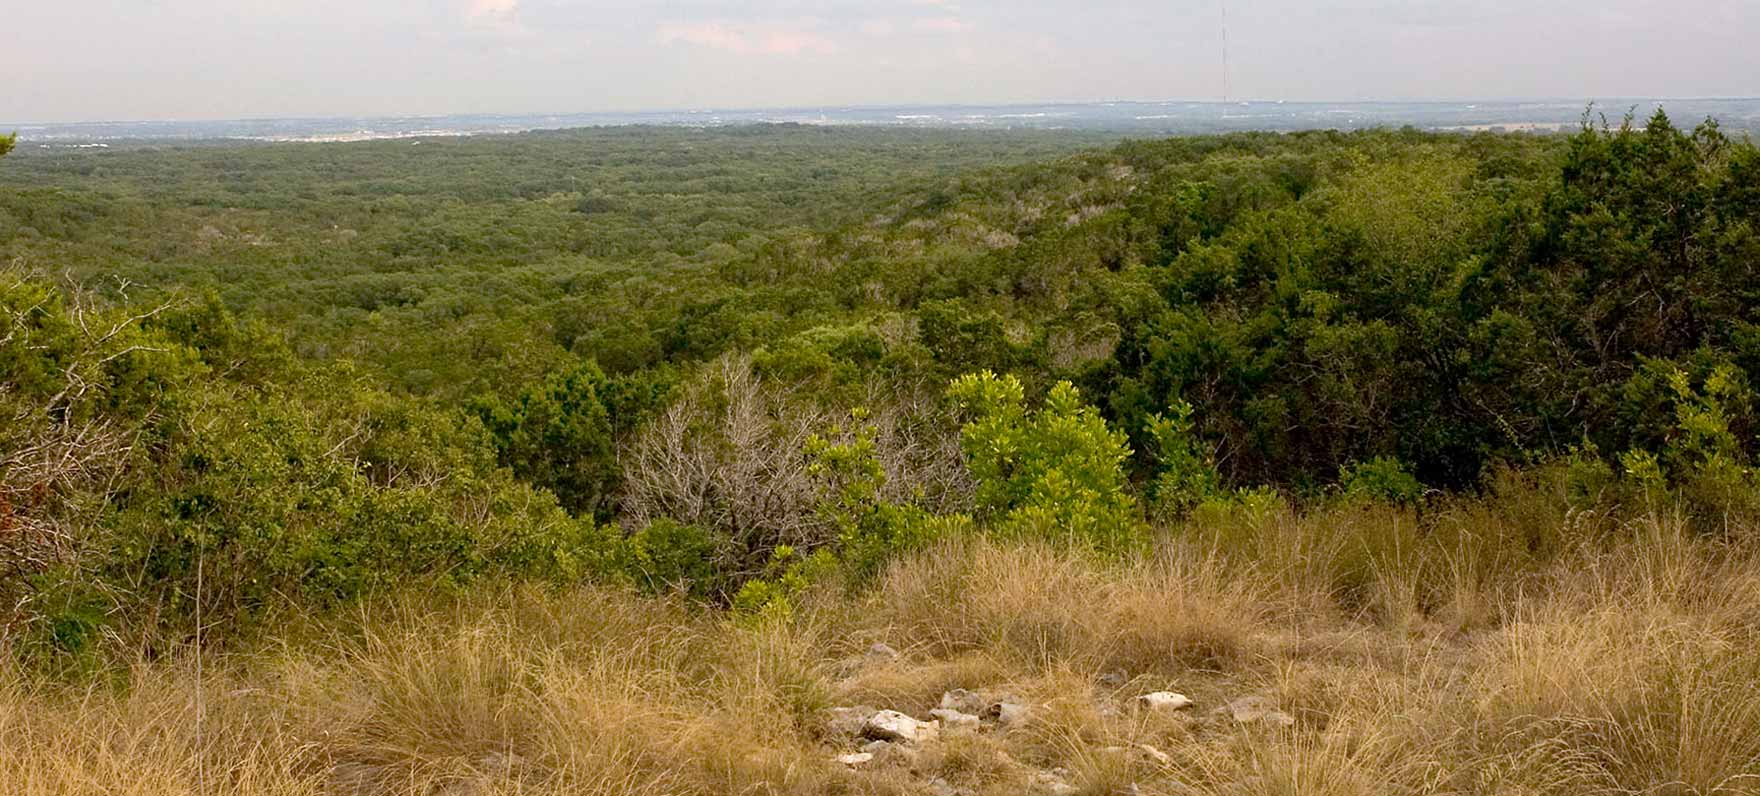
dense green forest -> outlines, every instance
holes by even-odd
[[[0,253],[106,290],[118,276],[149,290],[214,291],[230,309],[273,322],[302,356],[370,364],[400,390],[462,399],[504,380],[530,380],[569,361],[570,349],[628,371],[757,343],[757,335],[779,335],[830,311],[811,289],[733,290],[716,274],[729,263],[784,249],[976,168],[1051,158],[1103,139],[1092,133],[994,134],[883,132],[780,126],[734,129],[610,128],[501,137],[400,140],[331,146],[323,144],[137,146],[106,151],[25,148],[1,172]],[[681,329],[678,320],[720,317],[719,328]]]
[[[1399,131],[1252,134],[1114,143],[1074,134],[1006,135],[753,126],[718,130],[606,129],[502,138],[15,154],[0,162],[0,379],[1,602],[15,648],[46,661],[183,643],[201,621],[210,638],[247,633],[255,616],[331,607],[413,583],[450,588],[487,579],[618,582],[757,612],[787,611],[796,594],[828,573],[870,577],[891,557],[947,536],[990,533],[1126,554],[1185,517],[1365,499],[1423,508],[1489,488],[1501,472],[1557,472],[1584,510],[1670,501],[1708,536],[1760,507],[1752,461],[1760,449],[1752,376],[1760,372],[1760,150],[1707,124],[1687,131],[1663,116],[1556,137]]]

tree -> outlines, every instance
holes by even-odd
[[[0,157],[3,157],[13,149],[16,143],[16,134],[0,136]]]
[[[663,398],[665,387],[650,380],[610,378],[591,360],[570,371],[554,372],[541,383],[527,387],[513,400],[491,398],[478,402],[477,413],[489,430],[502,464],[526,481],[553,491],[564,507],[582,516],[610,517],[621,474],[616,455],[616,440]]]

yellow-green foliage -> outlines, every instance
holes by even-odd
[[[1114,550],[1128,549],[1142,540],[1142,522],[1133,496],[1128,489],[1121,466],[1130,454],[1123,434],[1110,429],[1094,407],[1084,403],[1076,387],[1064,381],[1052,387],[1040,408],[1028,409],[1020,379],[987,371],[958,378],[948,392],[966,420],[961,432],[962,446],[977,486],[976,503],[981,518],[992,522],[999,531],[1031,538],[1050,539]]]

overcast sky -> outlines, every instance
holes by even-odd
[[[543,112],[1117,99],[1213,99],[1222,93],[1222,0],[825,0],[676,0],[0,0],[0,120],[37,121]],[[1751,96],[1760,94],[1760,0],[1226,0],[1234,96],[1297,100]]]

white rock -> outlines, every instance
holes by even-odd
[[[894,648],[882,642],[878,642],[870,646],[864,655],[869,662],[878,662],[895,660],[901,657],[900,653]]]
[[[877,765],[898,765],[908,767],[915,767],[919,756],[918,750],[913,746],[900,743],[875,740],[861,747],[862,752],[872,755]]]
[[[1279,710],[1274,710],[1266,713],[1260,717],[1259,722],[1263,724],[1284,728],[1288,728],[1293,727],[1296,723],[1296,719],[1291,715]]]
[[[1137,744],[1130,747],[1118,746],[1109,746],[1101,748],[1101,752],[1108,755],[1123,756],[1129,756],[1134,759],[1143,760],[1160,765],[1170,765],[1172,758],[1155,747],[1145,744]]]
[[[900,712],[889,710],[883,710],[868,718],[863,728],[863,736],[871,739],[896,742],[915,743],[931,739],[935,736],[939,725],[935,722],[921,722]]]
[[[1195,703],[1183,694],[1169,691],[1162,691],[1138,696],[1138,703],[1151,710],[1171,712],[1191,708]]]
[[[976,729],[980,724],[980,717],[953,709],[939,708],[930,711],[930,716],[939,721],[942,726],[950,730]]]
[[[855,707],[836,707],[829,710],[830,715],[826,725],[827,733],[833,737],[852,738],[861,736],[868,718],[877,713],[877,709],[867,706],[857,706]]]
[[[954,710],[970,714],[982,714],[989,705],[989,701],[980,695],[965,689],[954,689],[944,693],[939,704],[940,709]]]
[[[1028,708],[1024,705],[1005,701],[992,704],[986,709],[985,716],[1004,726],[1011,726],[1024,722],[1028,715]]]
[[[870,762],[874,759],[875,754],[866,752],[860,752],[841,755],[836,758],[838,762],[848,766],[854,767],[861,766]]]

